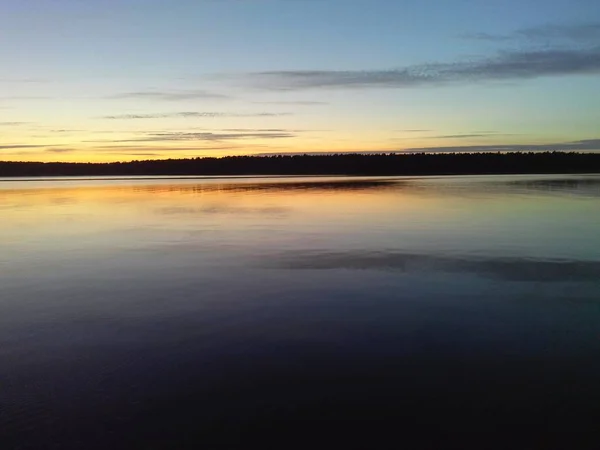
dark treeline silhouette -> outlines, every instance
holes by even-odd
[[[521,152],[517,153],[473,153],[365,154],[241,156],[214,158],[175,159],[104,163],[22,162],[0,162],[0,177],[64,176],[118,176],[141,175],[424,175],[562,173],[583,173],[600,172],[600,153],[550,152]]]

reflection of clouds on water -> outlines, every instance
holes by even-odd
[[[578,177],[576,178],[561,178],[516,180],[504,183],[507,187],[546,193],[550,194],[563,192],[571,195],[586,196],[600,196],[600,177],[594,177],[587,178],[583,177]]]
[[[600,196],[600,177],[593,175],[588,177],[584,176],[558,176],[554,175],[544,176],[536,180],[535,175],[522,180],[522,176],[498,176],[466,177],[455,176],[395,178],[363,179],[333,179],[302,181],[287,181],[252,183],[212,184],[184,186],[179,185],[175,189],[182,190],[190,189],[197,192],[220,191],[241,193],[264,192],[316,192],[401,191],[408,194],[413,193],[440,196],[454,196],[458,194],[491,195],[500,195],[529,193],[537,195],[544,194],[562,194],[580,196]]]
[[[271,215],[276,216],[287,215],[291,209],[282,207],[252,207],[225,205],[208,205],[201,207],[177,207],[179,206],[159,208],[155,210],[157,213],[163,215],[181,215],[224,214],[233,214],[237,215],[244,214]]]
[[[170,192],[187,193],[229,192],[234,193],[270,192],[311,191],[353,191],[387,189],[398,189],[407,185],[406,180],[390,180],[386,179],[360,180],[346,179],[334,180],[328,179],[326,180],[296,181],[262,182],[214,183],[183,184],[168,185],[159,185],[135,186],[133,190],[157,193],[166,193]]]
[[[355,181],[341,180],[343,181],[311,182],[280,183],[264,184],[249,186],[249,190],[257,190],[261,191],[265,190],[284,191],[355,191],[376,189],[375,190],[394,188],[399,189],[406,184],[400,181],[380,180],[361,180]],[[244,186],[240,188],[244,191]]]
[[[600,175],[533,175],[529,176],[517,175],[496,175],[494,176],[452,176],[428,177],[412,180],[407,188],[412,191],[418,189],[423,193],[433,193],[437,196],[454,196],[459,197],[482,196],[491,197],[513,195],[596,197],[600,197]]]
[[[585,197],[600,197],[600,175],[494,175],[492,176],[422,176],[400,177],[284,177],[252,178],[248,177],[230,178],[157,178],[148,183],[142,178],[95,180],[100,186],[79,186],[74,189],[69,187],[68,181],[56,182],[51,186],[39,186],[44,189],[31,189],[32,184],[14,189],[13,184],[0,185],[0,198],[30,195],[38,196],[55,193],[59,197],[66,197],[88,193],[100,192],[106,195],[110,194],[110,203],[131,201],[129,194],[172,194],[193,195],[210,193],[239,194],[268,194],[273,193],[300,194],[374,192],[394,192],[439,197],[504,196],[513,194],[558,195]]]
[[[404,272],[427,272],[434,271],[454,273],[471,273],[485,277],[510,281],[533,281],[554,282],[577,281],[600,282],[600,261],[568,260],[549,260],[522,258],[509,258],[459,257],[391,252],[345,251],[340,252],[313,251],[309,252],[289,252],[271,256],[265,266],[286,269],[298,269],[321,270],[325,269],[388,270],[396,270]]]

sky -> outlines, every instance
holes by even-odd
[[[600,151],[600,0],[175,0],[0,0],[0,161],[106,161],[288,153],[551,150]]]

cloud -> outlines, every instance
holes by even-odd
[[[160,154],[156,153],[126,153],[116,152],[112,152],[111,154],[127,156],[160,156]]]
[[[282,132],[295,131],[299,131],[297,130],[278,129],[276,128],[258,129],[236,128],[229,128],[227,129],[223,129],[220,131],[239,132]]]
[[[112,119],[116,120],[121,119],[146,119],[169,118],[207,118],[230,117],[273,117],[288,116],[293,114],[287,112],[275,113],[266,112],[252,113],[238,113],[216,112],[191,112],[185,111],[183,112],[149,114],[124,114],[103,116],[102,119]]]
[[[48,130],[52,133],[69,133],[80,132],[84,132],[87,130],[75,129],[51,129],[53,130]]]
[[[476,32],[472,33],[466,33],[459,35],[460,38],[474,40],[487,41],[498,42],[507,41],[515,38],[515,36],[507,35],[500,35],[492,34],[485,32]]]
[[[579,152],[600,151],[600,139],[588,139],[582,140],[542,144],[501,144],[479,145],[447,146],[433,146],[388,150],[359,150],[337,151],[316,151],[294,152],[282,152],[260,153],[255,156],[292,155],[327,155],[350,154],[395,154],[418,153],[469,153],[492,152],[539,152],[558,151]]]
[[[461,37],[469,39],[488,41],[501,42],[514,40],[547,41],[568,41],[580,43],[592,43],[597,42],[600,38],[600,23],[594,22],[589,23],[571,24],[549,24],[533,27],[519,29],[510,34],[470,33],[461,35]]]
[[[202,90],[176,90],[172,91],[140,91],[123,93],[108,97],[111,99],[127,99],[142,100],[146,99],[151,100],[176,101],[203,99],[229,99],[229,96],[222,94],[214,93]]]
[[[431,136],[427,136],[426,139],[458,139],[481,138],[485,138],[501,136],[512,136],[515,134],[509,133],[499,133],[491,131],[480,131],[482,132],[477,132],[461,134],[439,135]]]
[[[57,153],[68,153],[76,151],[74,150],[76,149],[59,147],[57,148],[49,148],[45,150],[46,152]]]
[[[14,122],[8,121],[6,122],[0,122],[0,126],[18,126],[31,124],[31,122],[20,122],[16,121]]]
[[[134,142],[153,142],[176,141],[222,141],[235,140],[258,139],[274,139],[291,138],[296,136],[295,134],[281,130],[276,131],[260,132],[178,132],[149,133],[143,137],[120,140],[113,140],[109,142],[119,143]]]
[[[226,128],[219,131],[236,132],[250,132],[285,133],[294,133],[314,131],[328,131],[326,130],[321,130],[299,129],[292,129],[270,128]]]
[[[15,149],[34,148],[38,148],[49,147],[48,145],[40,144],[41,145],[25,144],[10,144],[6,145],[0,145],[0,150],[11,149]]]
[[[404,149],[404,151],[413,152],[507,152],[530,151],[600,151],[600,139],[587,139],[574,141],[543,144],[507,144],[460,146],[450,146],[430,147],[410,148]]]
[[[600,45],[589,48],[557,49],[540,49],[509,51],[500,51],[492,56],[450,63],[434,63],[410,66],[385,70],[362,70],[346,71],[324,70],[270,71],[250,74],[250,82],[261,89],[287,91],[317,89],[329,89],[406,88],[477,82],[533,79],[543,77],[573,75],[585,75],[600,74]]]
[[[135,152],[135,154],[140,154],[137,152],[157,152],[186,151],[212,151],[240,149],[240,146],[218,146],[200,147],[196,146],[176,147],[171,146],[167,147],[142,146],[124,145],[117,145],[112,145],[96,146],[92,149],[99,151],[121,150],[131,152]]]
[[[491,135],[487,134],[480,134],[474,133],[476,134],[464,134],[444,135],[432,136],[426,137],[429,139],[461,139],[477,137],[487,137]]]
[[[334,151],[329,151],[317,150],[315,151],[284,151],[255,153],[253,156],[304,156],[343,155],[354,155],[358,154],[363,155],[400,154],[407,152],[400,150],[356,150]]]
[[[265,101],[261,102],[254,102],[252,103],[259,104],[265,104],[286,105],[290,105],[309,106],[326,105],[330,104],[328,102],[320,101]]]
[[[434,130],[428,129],[402,129],[397,131],[399,131],[399,132],[418,133],[430,132]]]

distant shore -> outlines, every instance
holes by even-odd
[[[0,177],[74,176],[213,175],[350,175],[365,176],[398,175],[452,175],[600,173],[600,153],[554,152],[517,152],[511,153],[467,153],[367,154],[242,156],[215,158],[176,159],[102,163],[36,162],[0,162]]]

